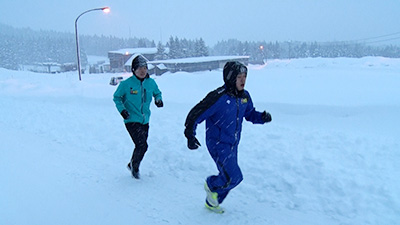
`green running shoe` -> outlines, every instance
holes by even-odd
[[[214,192],[211,191],[208,186],[207,181],[206,181],[204,185],[204,188],[207,194],[207,198],[206,199],[208,203],[209,203],[211,207],[218,207],[219,205],[218,197],[218,193]]]
[[[224,209],[219,206],[211,206],[211,205],[206,199],[205,207],[209,210],[216,213],[220,214],[224,213]]]

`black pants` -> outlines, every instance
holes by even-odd
[[[148,148],[147,139],[148,138],[149,124],[144,124],[136,123],[132,122],[134,123],[126,123],[125,125],[133,141],[135,146],[131,160],[133,169],[137,172],[139,170],[139,166]]]

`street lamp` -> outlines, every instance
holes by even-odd
[[[266,58],[264,52],[264,46],[262,45],[260,45],[259,48],[261,52],[263,59],[263,64],[267,63],[266,62]]]
[[[78,33],[77,25],[78,19],[84,14],[93,11],[97,10],[101,10],[106,13],[110,12],[110,8],[108,7],[104,7],[100,8],[97,8],[88,10],[82,13],[76,18],[75,23],[75,32],[76,40],[77,58],[78,66],[79,80],[81,80],[81,71],[80,54],[79,42]]]

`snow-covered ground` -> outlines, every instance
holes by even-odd
[[[198,138],[203,146],[196,151],[188,151],[183,133],[185,118],[190,109],[209,92],[222,84],[222,71],[165,74],[155,78],[163,94],[165,108],[158,109],[152,104],[149,139],[149,148],[141,167],[141,180],[133,180],[125,166],[132,153],[133,145],[112,100],[112,95],[116,87],[109,85],[110,77],[122,74],[84,74],[81,82],[76,73],[42,74],[0,69],[0,224],[174,224],[249,224],[288,225],[309,224],[399,224],[400,218],[400,59],[368,57],[359,59],[338,58],[334,59],[301,59],[268,61],[267,66],[250,66],[246,87],[259,111],[268,110],[274,119],[269,125],[255,125],[244,122],[241,142],[239,148],[239,161],[245,180],[232,191],[223,204],[226,212],[220,216],[204,209],[205,194],[203,188],[204,179],[217,171],[205,147],[203,124],[198,127]]]

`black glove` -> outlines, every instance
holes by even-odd
[[[196,137],[193,136],[188,138],[187,137],[188,141],[187,145],[189,149],[194,150],[198,148],[200,146],[201,146],[200,142],[198,141]]]
[[[262,113],[262,119],[264,122],[265,123],[273,121],[272,120],[271,114],[265,111]]]
[[[160,108],[161,107],[163,107],[163,101],[161,100],[156,100],[155,103],[156,106]]]
[[[125,109],[123,110],[122,110],[120,114],[121,114],[121,115],[124,119],[128,119],[130,115],[128,111]]]

